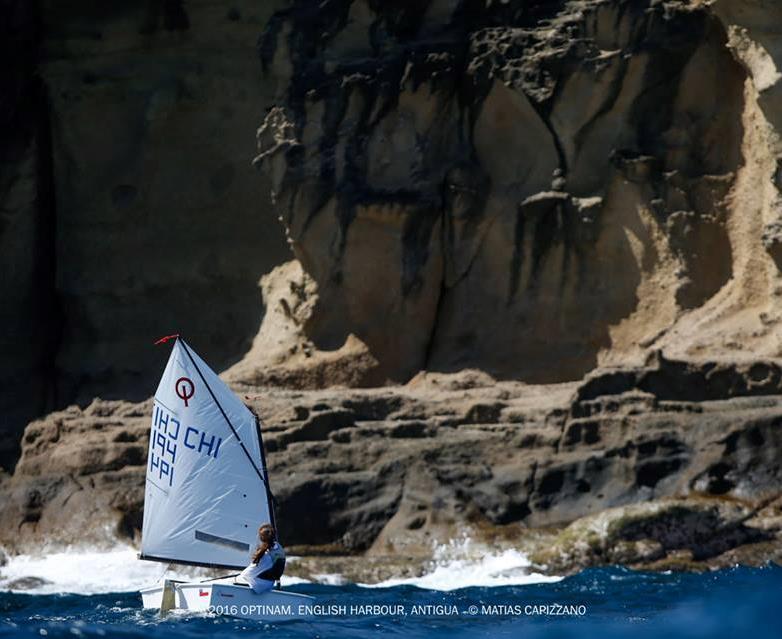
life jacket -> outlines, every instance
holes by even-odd
[[[275,542],[267,551],[273,562],[271,568],[268,569],[258,574],[256,578],[271,581],[275,581],[279,580],[283,573],[285,568],[286,559],[284,550],[280,544]]]

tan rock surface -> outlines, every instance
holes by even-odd
[[[753,529],[741,535],[708,539],[696,531],[706,527],[711,505],[701,508],[696,500],[732,504],[744,513],[780,497],[782,482],[779,460],[782,456],[782,371],[775,363],[744,368],[712,364],[700,367],[659,358],[643,368],[599,370],[581,384],[537,385],[494,381],[484,373],[470,370],[458,375],[421,374],[408,385],[388,388],[297,391],[236,386],[237,392],[263,416],[268,459],[283,539],[295,554],[365,554],[373,559],[378,580],[392,568],[391,556],[415,557],[410,570],[422,570],[436,546],[467,534],[492,547],[515,547],[536,553],[536,540],[552,539],[550,530],[609,509],[672,497],[686,501],[688,544],[667,544],[673,553],[685,547],[705,561],[750,544],[767,544],[744,556],[755,561],[778,556],[779,519],[768,514],[741,520]],[[0,485],[0,543],[12,551],[25,551],[43,544],[110,543],[117,539],[138,539],[143,503],[143,482],[150,404],[97,400],[84,410],[72,407],[29,425],[23,441],[23,454],[13,476]],[[540,561],[564,570],[611,560],[635,563],[662,559],[666,554],[615,543],[630,539],[624,534],[606,540],[606,554],[599,556],[563,550],[561,561]],[[640,513],[658,512],[639,505]]]
[[[777,242],[780,226],[779,127],[780,115],[778,61],[782,38],[774,8],[742,0],[655,2],[584,0],[576,2],[494,3],[436,18],[417,5],[398,10],[359,2],[343,15],[335,6],[317,15],[295,9],[272,18],[262,48],[268,74],[285,87],[259,133],[259,165],[272,179],[275,202],[297,258],[318,289],[304,333],[318,348],[333,351],[352,333],[368,347],[382,377],[405,382],[420,369],[451,371],[474,366],[498,377],[535,382],[575,381],[597,365],[638,365],[654,349],[683,359],[741,361],[782,356]],[[288,33],[330,33],[302,56]],[[369,43],[358,24],[372,25]]]

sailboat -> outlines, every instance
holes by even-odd
[[[269,522],[277,529],[259,420],[179,335],[173,335],[174,345],[154,398],[148,455],[140,559],[175,564],[227,569],[241,569],[247,566],[258,543],[257,531],[260,524]],[[306,608],[314,603],[313,597],[276,589],[260,594],[232,577],[196,582],[167,580],[140,590],[144,608],[158,608],[163,614],[169,610],[210,611],[249,619],[264,619],[306,616]]]

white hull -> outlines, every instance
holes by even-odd
[[[315,604],[315,598],[303,594],[274,590],[257,595],[246,585],[234,583],[232,578],[207,582],[171,582],[174,589],[176,611],[211,612],[239,618],[258,620],[278,620],[308,618],[306,607]],[[163,598],[164,585],[161,584],[140,590],[144,608],[160,609]]]

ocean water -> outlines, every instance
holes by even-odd
[[[759,639],[782,637],[782,567],[735,568],[701,574],[638,572],[616,567],[586,570],[577,575],[561,579],[532,574],[523,555],[510,551],[472,560],[461,558],[440,561],[428,575],[412,580],[394,580],[371,586],[346,583],[336,575],[323,575],[317,584],[295,579],[284,580],[284,588],[316,597],[324,613],[313,618],[279,622],[255,622],[207,614],[172,614],[162,620],[156,611],[143,610],[136,589],[161,577],[161,566],[136,561],[131,548],[107,553],[59,553],[39,558],[17,557],[0,570],[0,637],[120,637],[144,639],[205,638],[215,636],[231,639],[265,635],[286,638],[365,638],[380,632],[386,636],[442,638],[467,637],[645,637]],[[34,576],[46,580],[30,591],[8,591],[15,579]]]

